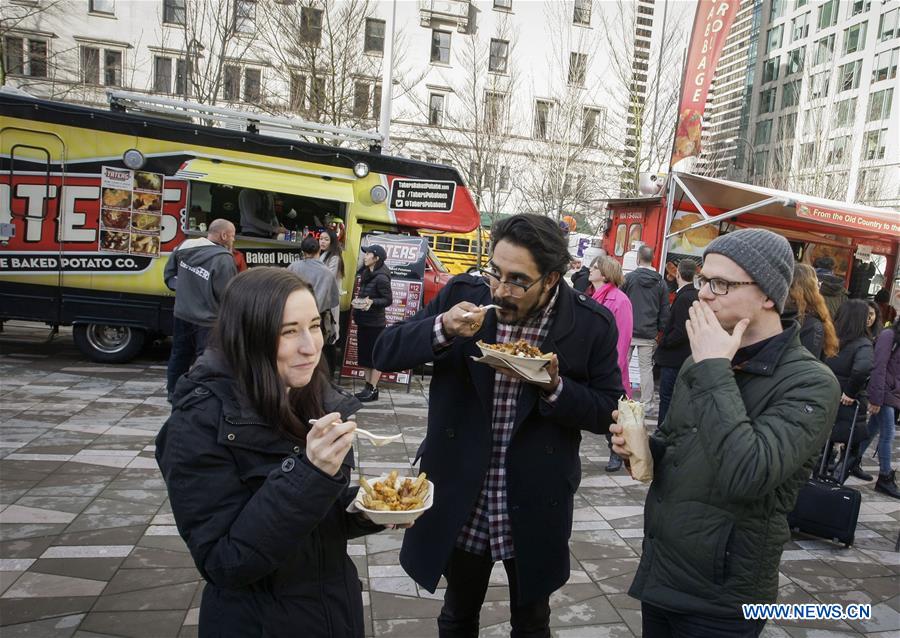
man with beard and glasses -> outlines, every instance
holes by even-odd
[[[549,596],[569,578],[569,541],[573,515],[573,497],[581,477],[579,450],[582,429],[606,435],[614,407],[623,391],[617,360],[617,331],[610,311],[560,281],[570,262],[565,239],[553,220],[523,213],[496,223],[492,230],[492,256],[481,276],[457,275],[426,308],[409,320],[386,329],[375,346],[374,360],[380,370],[400,370],[433,362],[427,434],[415,457],[436,487],[434,504],[405,535],[399,561],[414,580],[433,593],[442,574],[448,582],[437,624],[440,637],[477,636],[481,609],[494,563],[502,560],[509,579],[512,637],[549,637]],[[553,355],[547,368],[551,380],[540,384],[472,360],[480,354],[476,342],[503,343],[521,339]],[[498,304],[499,309],[483,309],[487,304]]]

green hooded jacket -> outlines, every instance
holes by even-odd
[[[793,509],[800,487],[807,478],[833,424],[841,392],[834,374],[800,345],[798,325],[792,323],[747,360],[736,366],[726,359],[711,359],[696,363],[689,357],[679,372],[668,416],[650,442],[654,458],[654,476],[645,505],[643,553],[630,594],[642,601],[674,612],[721,617],[742,617],[741,603],[770,603],[776,601],[780,558],[784,543],[791,538],[785,515]]]

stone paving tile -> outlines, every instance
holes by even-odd
[[[141,359],[126,366],[106,366],[85,361],[71,345],[61,338],[52,343],[4,344],[0,359],[0,429],[0,635],[78,638],[196,636],[202,581],[174,525],[165,488],[154,459],[154,437],[168,414],[164,387],[166,350],[154,345]],[[603,470],[609,454],[605,439],[586,433],[582,445],[582,482],[576,497],[571,549],[572,579],[550,599],[553,635],[562,638],[640,636],[640,603],[626,596],[639,560],[643,531],[643,503],[648,488],[622,473],[608,474]],[[820,540],[797,536],[786,544],[780,574],[780,599],[785,602],[872,603],[873,619],[859,622],[827,621],[768,623],[763,638],[827,638],[833,636],[900,637],[900,555],[893,551],[900,524],[900,503],[872,492],[871,486],[850,480],[864,494],[856,545],[848,550]],[[435,619],[442,605],[444,581],[433,595],[414,584],[398,564],[402,532],[388,532],[351,541],[349,551],[363,581],[366,636],[436,636]],[[386,386],[379,402],[360,411],[359,421],[378,433],[403,433],[403,444],[377,448],[364,441],[355,446],[360,474],[373,477],[395,468],[406,471],[425,434],[426,388],[417,375],[410,393]],[[481,637],[510,635],[506,573],[499,564],[492,574],[482,615]],[[867,458],[863,467],[872,471],[876,465]]]

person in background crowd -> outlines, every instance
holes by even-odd
[[[583,292],[588,295],[592,295],[590,280],[590,267],[596,259],[607,256],[606,249],[594,247],[589,247],[584,250],[581,269],[571,275],[572,287],[579,292]]]
[[[344,274],[344,266],[342,254],[342,248],[336,232],[331,228],[327,227],[319,234],[320,259],[325,264],[335,277],[340,295],[343,286]],[[340,301],[331,309],[332,315],[336,320],[334,340],[332,344],[325,344],[324,353],[332,371],[338,370],[341,364],[338,354],[341,340]]]
[[[879,463],[879,474],[874,489],[894,498],[900,499],[900,490],[897,485],[891,457],[892,453],[896,414],[900,407],[900,318],[898,318],[890,329],[883,330],[877,337],[874,348],[874,360],[872,374],[868,385],[869,405],[869,439],[860,445],[860,458],[864,455],[869,442],[878,434],[879,439],[876,451]]]
[[[654,386],[653,369],[653,354],[657,345],[656,338],[668,323],[669,311],[668,288],[660,274],[652,268],[653,252],[651,247],[642,244],[637,251],[637,268],[626,275],[622,289],[628,296],[631,301],[633,309],[633,330],[631,352],[637,350],[638,361],[640,370],[640,383],[641,401],[644,405],[645,413],[651,413],[653,409]],[[633,354],[629,353],[629,361]]]
[[[838,339],[831,316],[819,289],[819,283],[813,268],[805,264],[794,264],[794,275],[785,309],[782,315],[785,320],[796,320],[800,325],[800,341],[816,358],[833,357],[837,355],[839,347]]]
[[[694,280],[700,291],[686,326],[692,354],[680,370],[667,417],[650,441],[655,473],[645,502],[643,552],[629,594],[641,601],[643,636],[649,638],[758,637],[766,620],[745,620],[741,605],[775,603],[779,586],[779,565],[784,545],[791,537],[786,518],[824,443],[837,408],[839,387],[834,375],[801,345],[797,323],[782,324],[781,315],[793,274],[793,253],[787,239],[764,229],[742,229],[718,237],[706,247],[701,275]],[[619,424],[612,424],[614,449],[624,457],[631,456]]]
[[[319,259],[320,249],[320,242],[314,237],[310,235],[302,240],[300,247],[304,258],[294,262],[288,266],[288,270],[296,274],[312,286],[317,306],[320,310],[321,328],[325,345],[332,345],[336,339],[338,318],[333,315],[333,308],[340,304],[340,294],[336,280],[327,266]]]
[[[867,300],[868,311],[866,325],[866,332],[870,339],[874,342],[884,327],[881,310],[878,304],[872,300]]]
[[[243,252],[235,248],[232,248],[232,256],[238,273],[248,270],[248,266]]]
[[[363,265],[357,273],[360,278],[359,294],[353,303],[353,317],[357,326],[357,349],[358,365],[364,369],[365,389],[355,395],[362,402],[376,401],[379,395],[378,388],[381,372],[374,364],[372,355],[377,339],[385,329],[386,323],[385,309],[392,304],[391,276],[389,268],[385,265],[386,253],[384,247],[374,244],[364,248]]]
[[[365,631],[362,596],[357,571],[347,552],[347,540],[384,529],[359,513],[346,512],[358,489],[350,486],[355,421],[347,420],[361,407],[358,401],[329,383],[321,359],[322,337],[319,314],[311,288],[297,276],[282,268],[258,267],[237,276],[226,291],[210,347],[177,388],[173,412],[156,438],[156,458],[164,477],[176,526],[205,582],[199,615],[199,636],[288,636],[333,637],[363,638]]]
[[[401,370],[433,361],[434,371],[429,393],[428,430],[416,458],[436,485],[450,485],[406,534],[399,559],[406,572],[425,589],[434,592],[443,573],[447,581],[443,606],[437,621],[440,638],[478,636],[480,613],[495,561],[503,561],[509,581],[512,637],[550,638],[550,595],[568,581],[570,560],[568,540],[572,526],[573,498],[581,478],[579,450],[582,430],[605,434],[612,411],[623,391],[616,359],[616,325],[610,311],[559,281],[570,262],[566,240],[551,218],[522,213],[499,221],[492,226],[492,257],[479,277],[465,274],[455,276],[426,308],[410,319],[388,328],[376,345],[375,362],[385,370]],[[547,367],[549,381],[531,381],[505,369],[496,369],[472,360],[479,352],[477,341],[508,342],[520,339],[553,355]],[[499,304],[500,310],[483,310],[483,305]]]
[[[829,313],[835,320],[838,309],[848,297],[848,292],[844,287],[842,279],[833,273],[833,269],[835,265],[835,260],[830,257],[820,257],[815,260],[813,266],[820,284],[820,292],[825,300]]]
[[[690,356],[690,345],[685,325],[689,317],[689,310],[698,298],[698,292],[693,282],[697,272],[697,263],[691,259],[684,258],[679,261],[676,271],[677,288],[667,323],[655,354],[654,359],[660,370],[659,408],[658,425],[662,424],[668,411],[678,372],[686,359]]]
[[[167,390],[170,401],[178,380],[190,367],[194,361],[205,349],[210,330],[215,322],[226,286],[238,272],[231,252],[235,237],[235,226],[224,218],[211,221],[206,238],[194,238],[186,240],[173,251],[165,267],[164,280],[167,287],[175,292],[172,347],[167,367]]]
[[[268,238],[273,238],[280,234],[285,233],[287,229],[279,222],[277,218],[267,205],[265,193],[245,187],[239,192],[238,201],[240,216],[241,235]]]
[[[861,451],[867,444],[866,415],[868,403],[866,388],[873,366],[873,345],[867,334],[866,328],[868,309],[866,302],[854,299],[845,301],[841,306],[835,320],[835,326],[840,345],[839,353],[835,357],[825,358],[824,363],[833,371],[841,386],[840,409],[833,428],[832,439],[839,442],[847,441],[849,474],[861,480],[870,481],[874,478],[860,468]],[[859,401],[859,412],[856,420],[853,441],[848,441],[856,401]]]
[[[628,366],[628,355],[630,348],[632,329],[633,313],[630,300],[619,288],[625,279],[620,264],[614,259],[606,256],[595,258],[590,267],[590,281],[595,291],[592,296],[593,299],[610,310],[613,315],[618,333],[617,348],[618,360],[625,396],[630,399],[632,394]],[[612,451],[610,442],[610,457],[605,469],[606,472],[616,472],[622,468],[622,459]]]

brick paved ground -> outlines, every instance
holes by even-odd
[[[165,398],[165,347],[152,347],[138,361],[122,366],[102,366],[83,359],[65,333],[51,344],[40,343],[36,331],[9,324],[0,339],[0,634],[5,638],[23,636],[96,638],[104,636],[164,637],[195,636],[201,582],[173,523],[163,483],[153,457],[153,440],[169,411]],[[642,535],[642,505],[647,489],[622,474],[606,475],[607,452],[604,439],[587,434],[582,447],[583,480],[576,498],[575,522],[571,545],[573,573],[569,583],[552,597],[554,635],[565,638],[640,635],[639,605],[625,594],[638,561]],[[780,570],[782,602],[872,603],[874,619],[867,622],[806,622],[767,627],[766,637],[900,636],[900,556],[892,550],[900,525],[900,504],[865,487],[856,546],[848,550],[817,540],[796,538],[786,546]],[[442,590],[433,595],[417,587],[397,564],[401,533],[383,533],[354,541],[349,547],[364,583],[368,635],[433,637]],[[407,468],[423,435],[427,404],[423,386],[418,380],[409,394],[399,389],[383,391],[381,400],[360,412],[359,422],[379,433],[403,433],[403,444],[376,449],[366,442],[357,450],[362,472],[373,476],[388,468]],[[503,568],[495,571],[482,616],[483,636],[508,636],[508,600]],[[863,467],[874,472],[876,464],[869,458]]]

